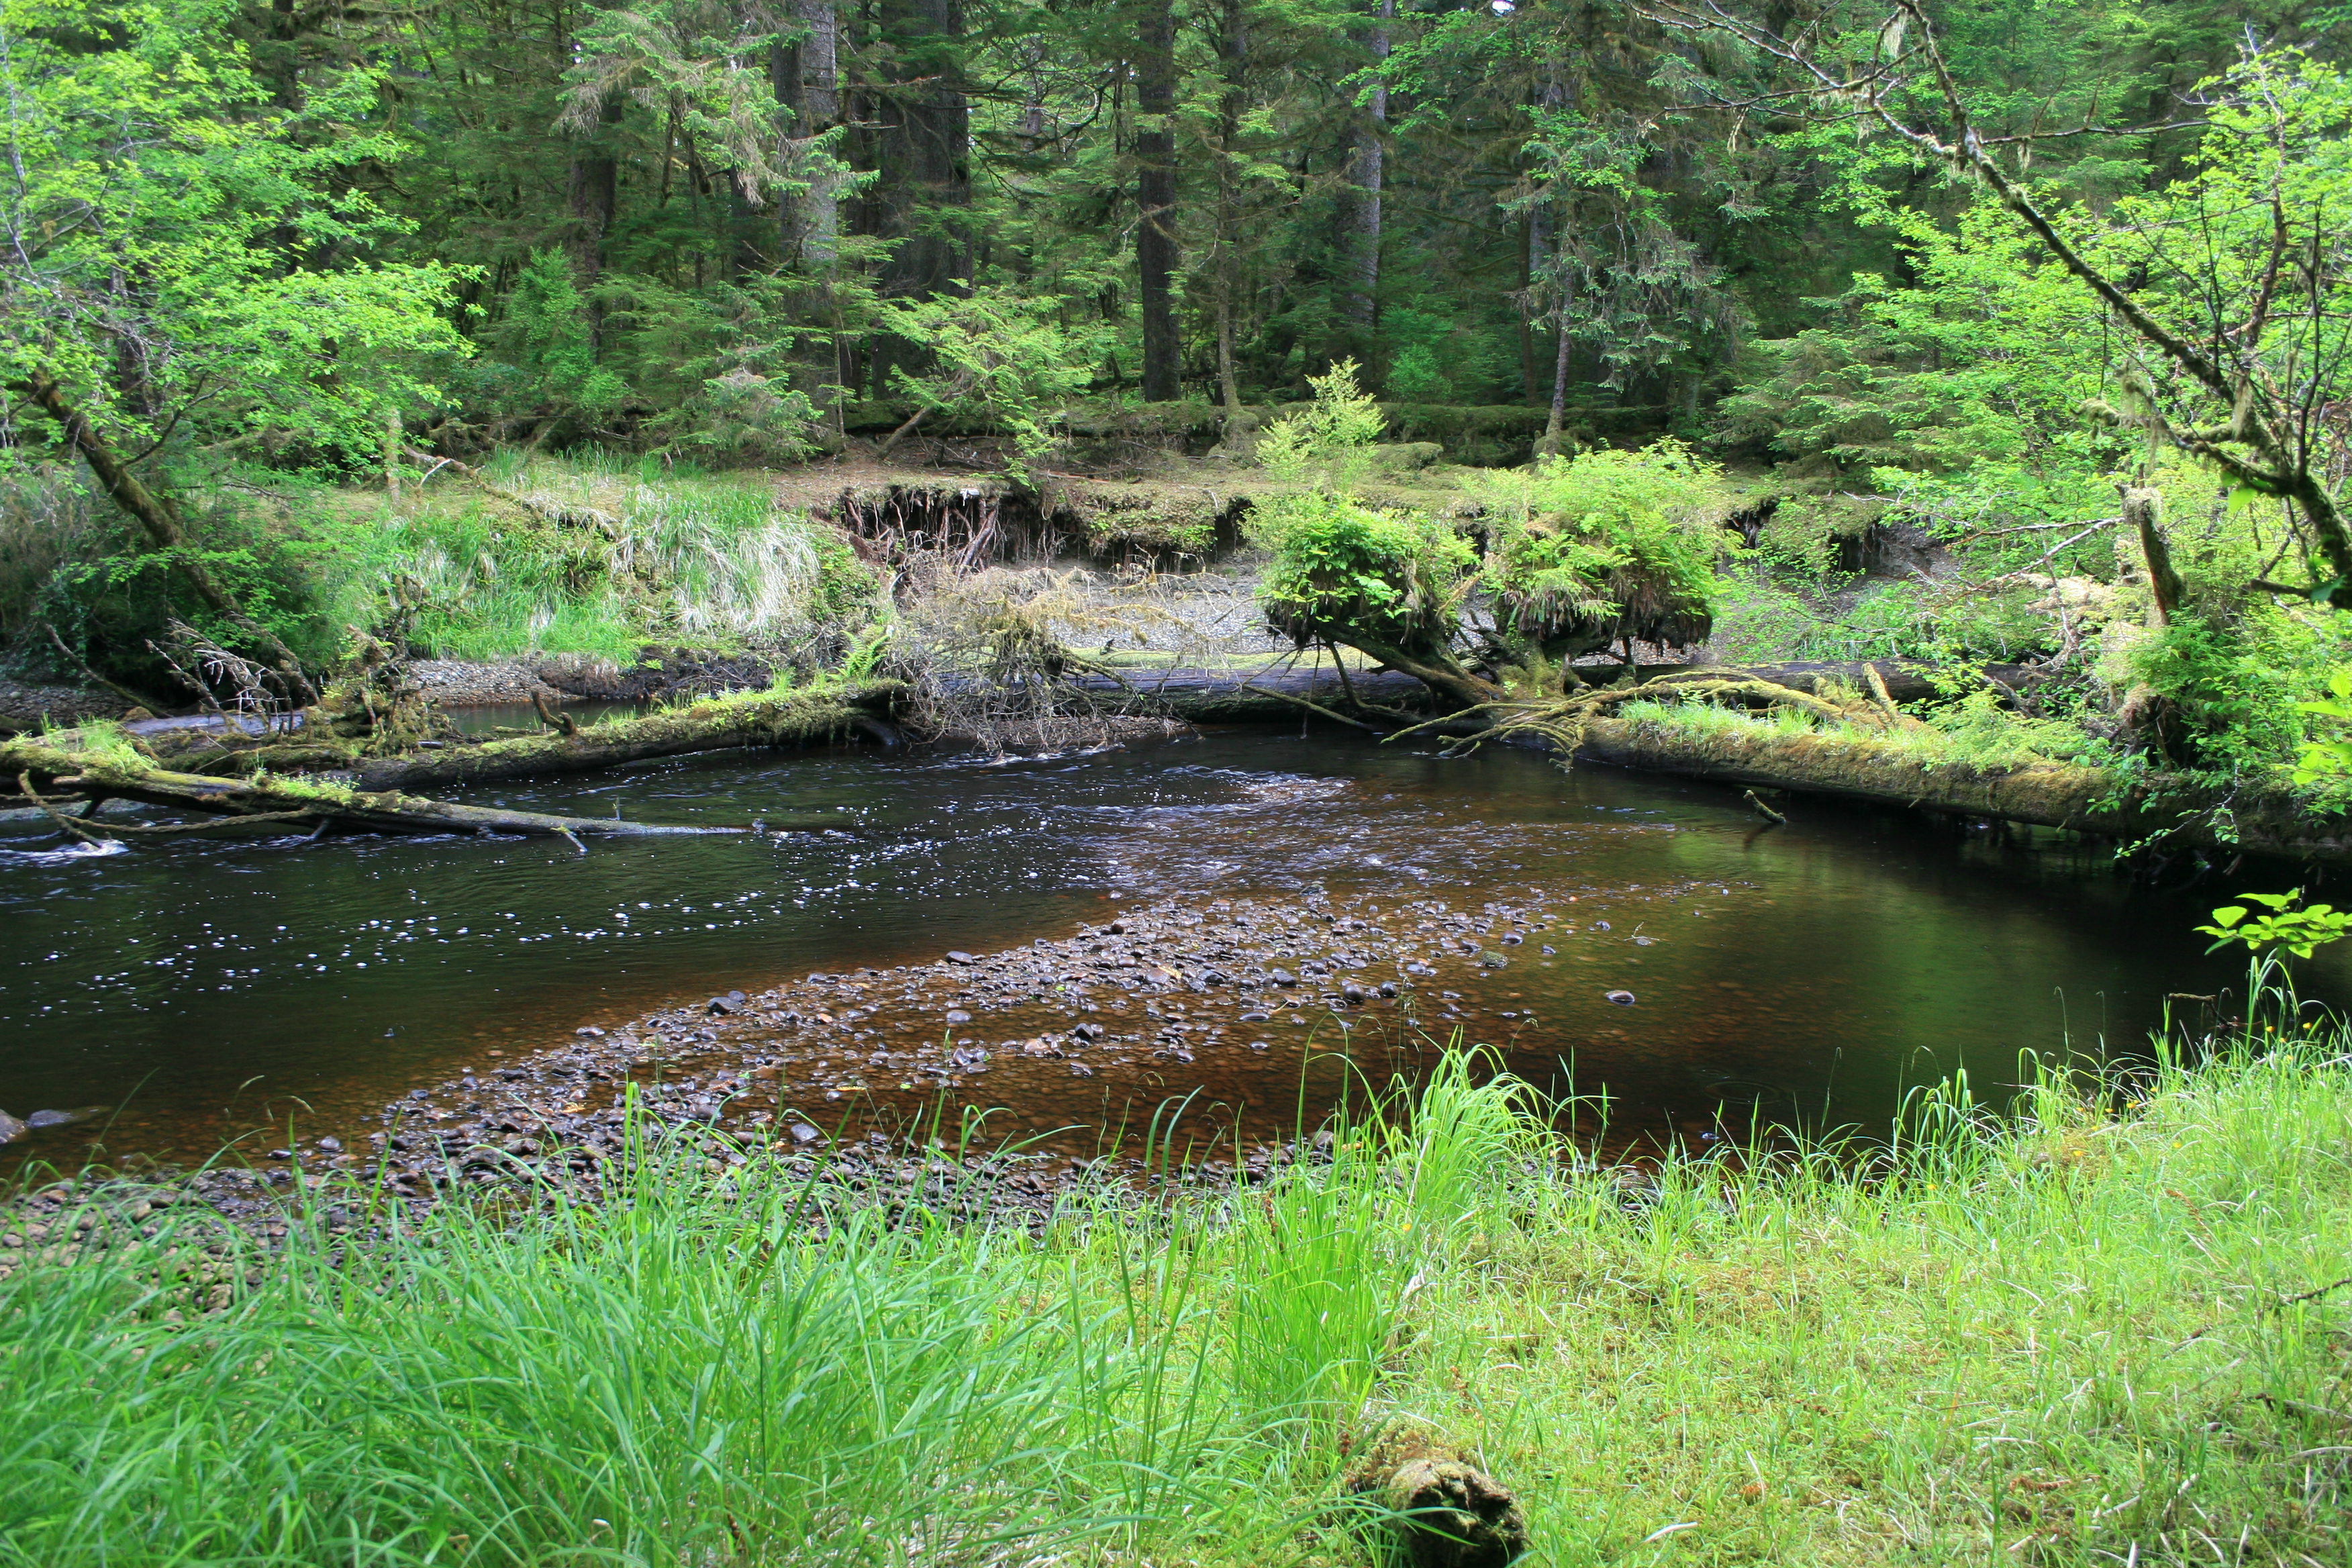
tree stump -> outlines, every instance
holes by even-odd
[[[1394,1512],[1393,1524],[1412,1568],[1504,1568],[1528,1550],[1528,1540],[1525,1519],[1513,1495],[1496,1480],[1466,1463],[1454,1459],[1419,1458],[1398,1467],[1382,1489],[1383,1500]]]

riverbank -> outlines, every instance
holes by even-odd
[[[1268,1169],[1240,1200],[1172,1177],[1069,1194],[1016,1226],[950,1223],[971,1177],[940,1164],[933,1189],[861,1203],[820,1177],[826,1158],[752,1142],[719,1155],[635,1123],[605,1203],[448,1204],[396,1226],[390,1210],[290,1208],[264,1242],[158,1210],[119,1214],[107,1248],[94,1215],[60,1206],[0,1282],[11,1444],[0,1456],[0,1561],[60,1565],[208,1559],[390,1562],[511,1563],[586,1552],[616,1561],[1366,1563],[1345,1501],[1368,1454],[1414,1447],[1465,1456],[1517,1491],[1540,1563],[2340,1562],[2349,1433],[2342,1385],[2352,1201],[2340,1176],[2352,1112],[2342,1032],[2282,1043],[2260,1031],[2135,1084],[2125,1103],[2043,1085],[2022,1122],[1994,1128],[1948,1094],[1923,1106],[1915,1140],[1875,1164],[1669,1156],[1633,1179],[1570,1159],[1509,1088],[1440,1070],[1411,1123],[1386,1109],[1331,1126],[1317,1158]],[[79,1245],[73,1268],[29,1255]]]

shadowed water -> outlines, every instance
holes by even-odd
[[[1509,967],[1427,995],[1422,1024],[1507,1045],[1520,1071],[1613,1097],[1621,1118],[1702,1126],[1722,1103],[1766,1101],[1820,1124],[1884,1125],[1906,1089],[1964,1068],[1989,1097],[2017,1078],[2020,1054],[2138,1049],[2171,993],[2226,994],[2243,972],[2189,931],[2222,889],[2158,895],[2109,870],[2100,849],[1958,830],[1906,816],[1797,802],[1790,826],[1761,832],[1730,791],[1490,751],[1463,761],[1343,739],[1231,734],[1149,749],[1024,763],[857,751],[700,759],[472,793],[482,803],[655,821],[808,825],[786,836],[596,844],[584,858],[559,841],[177,842],[107,854],[28,836],[0,838],[0,1106],[14,1113],[107,1106],[105,1116],[38,1133],[9,1152],[69,1163],[102,1131],[108,1154],[201,1156],[256,1124],[354,1127],[405,1088],[632,1018],[655,1005],[830,970],[931,961],[948,949],[996,952],[1157,900],[1333,898],[1525,907],[1539,893],[1556,927],[1510,950]],[[1043,1071],[999,1073],[987,1091],[1030,1127],[1100,1116],[1100,1094]],[[1154,1065],[1155,1087],[1250,1088],[1260,1105],[1298,1071],[1295,1052]]]

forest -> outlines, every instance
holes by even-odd
[[[199,646],[290,669],[333,664],[353,627],[402,627],[424,651],[465,656],[779,646],[831,625],[838,651],[895,611],[805,492],[769,506],[725,476],[844,465],[982,476],[1084,521],[1087,544],[1181,566],[1223,536],[1276,560],[1262,593],[1275,629],[1432,679],[1444,707],[1578,685],[1554,667],[1641,643],[1727,659],[1895,658],[2029,668],[2015,679],[1950,676],[1943,721],[2038,755],[2326,790],[2341,770],[2335,591],[2352,574],[2344,324],[2347,116],[2340,9],[2176,3],[1738,9],[1717,4],[994,3],[677,0],[646,5],[10,3],[6,47],[0,631],[17,673],[185,704]],[[567,478],[635,487],[610,505],[523,495]],[[1105,478],[1146,487],[1112,509],[1048,493]]]

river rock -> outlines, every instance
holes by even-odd
[[[1504,1568],[1528,1550],[1528,1539],[1525,1518],[1511,1492],[1485,1473],[1460,1460],[1424,1458],[1408,1462],[1395,1470],[1383,1489],[1383,1501],[1396,1513],[1394,1522],[1408,1561],[1416,1568]]]
[[[1604,994],[1605,999],[1612,1004],[1622,1006],[1631,1006],[1635,1005],[1637,999],[1633,993],[1624,990],[1612,990]]]
[[[26,1129],[36,1131],[71,1124],[81,1117],[76,1112],[45,1109],[37,1110],[25,1119],[24,1125]]]
[[[0,1110],[0,1144],[8,1143],[24,1135],[28,1130],[26,1122],[5,1111]]]

